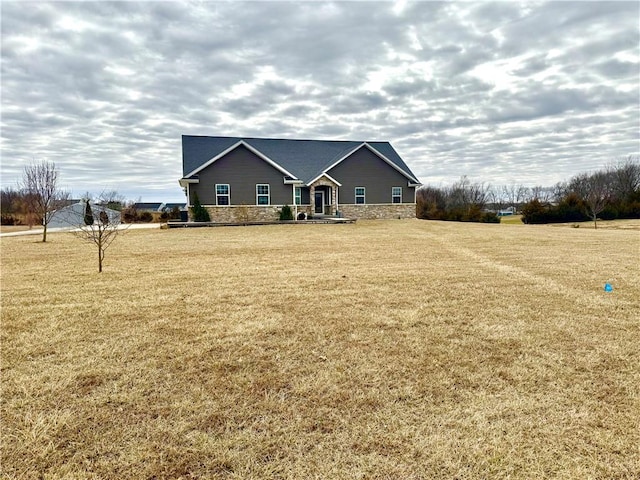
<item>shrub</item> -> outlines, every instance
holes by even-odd
[[[13,215],[9,214],[2,214],[0,218],[0,224],[5,225],[18,225],[19,223],[18,221]]]
[[[292,210],[290,206],[286,205],[284,205],[280,211],[279,214],[279,220],[282,221],[287,221],[292,220],[294,219]]]
[[[551,209],[552,216],[555,217],[551,220],[560,223],[579,221],[586,221],[590,219],[586,213],[587,209],[585,203],[576,193],[571,193],[560,201],[556,209]]]
[[[534,199],[523,206],[521,212],[522,214],[521,221],[526,224],[537,224],[548,223],[549,219],[548,208],[543,205],[538,199]]]
[[[480,222],[485,223],[500,223],[500,217],[494,212],[484,212],[480,218]]]
[[[199,200],[197,192],[194,197],[194,202],[193,206],[191,210],[192,215],[195,222],[210,222],[210,218],[209,213],[206,208],[202,206]]]
[[[122,221],[125,223],[134,223],[137,219],[138,218],[137,211],[132,205],[131,207],[124,208],[121,213],[122,217]]]
[[[174,206],[171,210],[169,216],[170,219],[175,220],[179,220],[181,217],[180,209],[178,206]]]
[[[138,217],[138,221],[146,223],[152,222],[153,220],[153,216],[151,212],[145,211],[140,213]]]

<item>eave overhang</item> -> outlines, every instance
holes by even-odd
[[[199,178],[183,178],[179,180],[179,183],[181,187],[186,188],[188,184],[198,184],[199,182]]]

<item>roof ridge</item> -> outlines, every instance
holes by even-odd
[[[330,139],[296,138],[259,137],[243,136],[227,136],[205,135],[191,135],[183,134],[183,137],[213,138],[224,139],[247,140],[285,141],[298,142],[319,142],[328,143],[326,142],[335,143],[356,143],[360,144],[365,143],[389,143],[388,141],[374,140],[342,140]]]

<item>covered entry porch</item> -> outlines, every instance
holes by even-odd
[[[327,175],[324,174],[309,184],[311,213],[314,215],[325,215],[334,216],[338,215],[339,210],[338,205],[338,188],[342,185]]]

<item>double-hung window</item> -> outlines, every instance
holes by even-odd
[[[364,204],[366,203],[365,188],[366,187],[355,187],[355,203],[358,204]]]
[[[392,203],[402,203],[402,187],[392,187]]]
[[[270,205],[270,191],[269,184],[256,184],[256,205]]]
[[[295,205],[301,205],[301,187],[295,187]]]
[[[216,192],[216,205],[230,205],[230,189],[229,184],[215,184]]]

